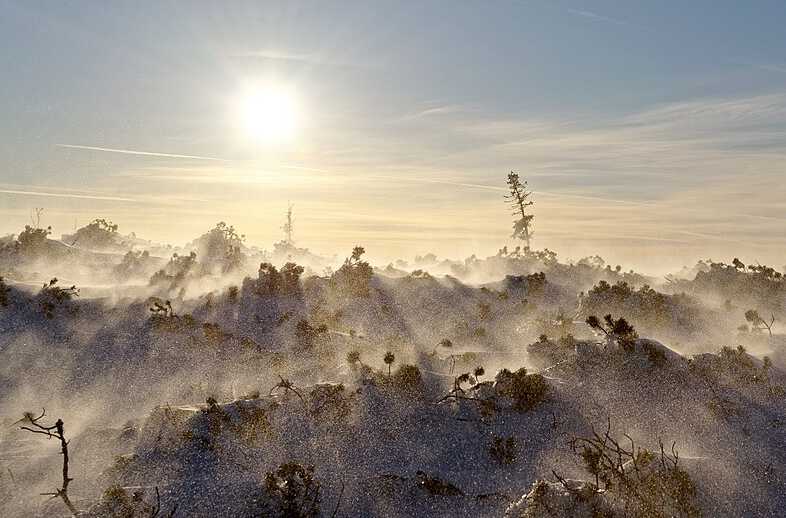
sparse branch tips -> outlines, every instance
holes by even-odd
[[[514,220],[512,238],[524,240],[527,248],[530,248],[531,240],[533,235],[532,228],[532,222],[535,216],[529,213],[528,207],[532,206],[535,202],[529,199],[533,192],[527,190],[527,181],[522,183],[517,173],[512,171],[508,174],[507,183],[510,193],[504,197],[512,207],[514,216],[518,219]]]

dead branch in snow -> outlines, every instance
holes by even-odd
[[[62,472],[62,487],[50,493],[42,493],[43,496],[50,496],[54,498],[60,497],[73,515],[77,516],[78,512],[68,496],[68,486],[73,479],[69,477],[69,461],[68,442],[65,437],[64,432],[64,423],[61,418],[57,420],[54,425],[48,426],[39,423],[40,420],[45,417],[46,413],[45,409],[42,409],[42,414],[35,418],[32,413],[26,412],[22,421],[30,426],[21,426],[20,429],[33,433],[45,435],[49,439],[55,438],[59,440],[63,457]]]

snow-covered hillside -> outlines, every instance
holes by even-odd
[[[364,261],[362,248],[324,272],[237,245],[234,233],[219,226],[176,255],[165,259],[137,250],[102,252],[44,239],[31,249],[11,241],[1,250],[3,280],[0,287],[0,510],[2,516],[312,516],[465,516],[469,517],[606,516],[783,516],[786,512],[786,354],[778,326],[783,316],[784,280],[773,271],[713,263],[692,276],[671,278],[662,286],[646,276],[607,267],[597,259],[561,264],[552,253],[511,253],[454,263],[427,259],[376,269]],[[303,253],[316,266],[324,261]]]

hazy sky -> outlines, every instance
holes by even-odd
[[[0,2],[0,232],[17,233],[28,221],[31,207],[45,207],[44,223],[53,225],[56,236],[102,216],[143,237],[184,243],[223,219],[237,226],[251,244],[268,247],[279,237],[288,200],[295,205],[297,243],[319,252],[338,252],[360,243],[377,259],[432,251],[450,257],[492,253],[509,240],[510,220],[502,199],[506,172],[517,169],[535,191],[535,244],[574,258],[593,253],[654,268],[678,266],[706,256],[786,264],[786,1],[656,1],[300,2],[80,2]],[[285,91],[298,117],[289,139],[263,142],[246,130],[242,100],[251,87]]]

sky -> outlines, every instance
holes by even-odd
[[[58,236],[99,217],[112,219],[125,234],[183,244],[223,220],[236,226],[250,244],[268,248],[279,239],[287,205],[294,204],[296,243],[314,251],[338,255],[360,243],[377,262],[432,252],[450,258],[492,254],[510,241],[511,217],[503,199],[506,173],[515,169],[534,191],[534,247],[554,249],[564,259],[599,253],[613,263],[663,272],[708,257],[784,266],[786,243],[786,1],[443,1],[130,2],[0,1],[0,234],[17,233],[29,222],[32,207],[45,207],[42,220]],[[250,103],[260,91],[270,103]],[[258,124],[273,134],[260,139]]]

